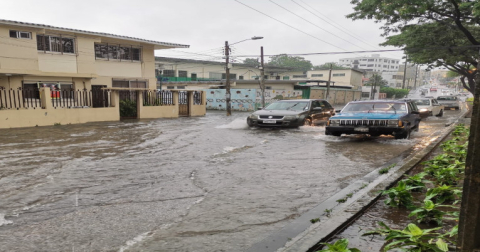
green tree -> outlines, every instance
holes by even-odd
[[[321,65],[313,66],[313,70],[329,70],[331,64],[332,69],[337,70],[351,69],[347,67],[343,67],[334,62],[328,62],[326,63]]]
[[[260,65],[260,61],[259,63],[258,59],[254,58],[247,58],[243,61],[243,65],[244,64],[254,67],[258,67]]]
[[[307,60],[302,57],[294,56],[290,56],[286,54],[279,54],[281,55],[276,55],[271,57],[269,62],[266,64],[270,66],[283,67],[291,68],[298,71],[307,71],[311,70],[313,66],[311,62]]]
[[[387,37],[387,42],[382,45],[405,47],[407,55],[410,57],[410,61],[419,64],[425,63],[432,67],[436,65],[443,66],[462,75],[462,83],[471,93],[475,88],[475,79],[476,70],[471,70],[471,65],[476,65],[477,61],[470,58],[474,54],[467,48],[459,48],[439,49],[434,46],[450,47],[451,46],[480,45],[478,27],[480,23],[480,1],[456,0],[393,0],[387,2],[383,0],[352,0],[351,2],[354,6],[354,12],[346,16],[353,19],[373,19],[377,22],[383,23],[383,35]],[[396,35],[388,36],[392,33],[400,33]]]
[[[375,74],[373,76],[369,78],[370,79],[363,84],[366,86],[370,86],[374,85],[378,87],[388,86],[388,81],[384,80],[381,75]]]

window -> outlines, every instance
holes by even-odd
[[[323,77],[323,74],[312,74],[311,77]]]
[[[365,64],[361,64],[360,66],[362,67],[363,65],[363,67],[367,65]]]
[[[167,89],[174,89],[176,87],[174,86],[167,86]]]
[[[95,43],[95,55],[96,59],[104,59],[111,60],[109,59],[124,61],[141,61],[141,48],[130,46],[125,46],[117,44],[99,43]]]
[[[273,88],[270,86],[265,86],[266,91],[267,90],[271,90]]]
[[[373,62],[375,60],[373,59],[368,59],[369,62]]]
[[[210,79],[221,80],[222,78],[222,73],[219,73],[209,72],[209,77]]]
[[[178,71],[178,77],[187,77],[188,75],[187,71]]]
[[[191,79],[192,81],[196,81],[197,79],[197,74],[196,73],[192,73],[191,75]]]
[[[10,37],[13,38],[27,39],[31,39],[31,32],[27,32],[12,30],[10,30]]]
[[[333,74],[334,77],[338,76],[337,77],[341,76],[345,76],[345,73],[336,73],[338,74]]]
[[[244,76],[240,75],[239,78],[239,80],[244,80]]]
[[[291,77],[296,78],[307,78],[307,75],[305,74],[303,75],[294,75]]]
[[[289,76],[283,76],[283,80],[289,80]]]
[[[53,52],[68,53],[73,54],[75,53],[75,49],[74,38],[58,36],[42,35],[37,35],[37,50],[42,51],[49,52]]]
[[[229,74],[230,79],[232,80],[236,80],[237,79],[236,74]],[[224,73],[222,73],[221,79],[226,79],[226,74]]]
[[[175,71],[173,70],[163,70],[163,77],[175,77]]]
[[[185,86],[177,86],[177,89],[185,89],[187,87]]]
[[[374,64],[368,64],[367,67],[374,67]]]

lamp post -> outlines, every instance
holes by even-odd
[[[254,37],[247,39],[242,40],[229,45],[227,40],[226,42],[225,40],[225,54],[226,62],[225,60],[226,66],[226,106],[227,116],[231,116],[231,102],[230,83],[230,65],[229,61],[230,47],[232,45],[237,44],[244,41],[251,40],[256,40],[263,39],[263,37],[255,36]]]

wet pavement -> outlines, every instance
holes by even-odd
[[[358,136],[333,137],[324,135],[324,127],[305,127],[275,130],[248,128],[245,121],[248,113],[236,112],[228,119],[222,111],[209,111],[206,117],[151,120],[136,120],[116,122],[0,130],[0,248],[5,251],[244,251],[358,179],[415,145],[455,118],[459,111],[446,111],[444,118],[431,117],[421,123],[420,132],[414,132],[410,140],[398,140],[385,136],[373,138]]]

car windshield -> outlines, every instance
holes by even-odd
[[[406,105],[405,103],[383,102],[364,102],[360,103],[350,103],[346,105],[342,112],[351,112],[355,113],[368,112],[384,112],[391,113],[406,112],[407,110]]]
[[[306,101],[278,101],[273,103],[272,103],[265,108],[265,110],[284,110],[303,111],[308,106],[308,102]]]
[[[430,104],[430,100],[428,99],[419,99],[415,100],[411,100],[417,105],[422,106],[429,106]]]
[[[437,97],[437,100],[457,100],[457,97],[449,96],[441,96]]]

